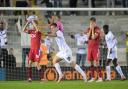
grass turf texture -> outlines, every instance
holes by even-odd
[[[56,82],[52,81],[50,81],[42,83],[38,81],[34,81],[30,83],[29,83],[26,81],[0,81],[0,89],[128,89],[128,80],[124,81],[117,80],[109,81],[109,82],[107,81],[98,83],[94,82],[90,83],[86,82],[88,83],[84,83],[84,82],[80,80],[75,80],[77,81],[62,81],[61,83],[57,84]]]

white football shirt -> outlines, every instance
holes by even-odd
[[[105,35],[105,39],[107,44],[108,49],[110,49],[116,47],[117,41],[117,40],[111,31],[109,31],[108,34]]]
[[[56,42],[59,48],[59,51],[65,51],[70,49],[66,42],[62,32],[59,30],[56,32],[57,37],[55,37]]]

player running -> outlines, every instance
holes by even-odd
[[[51,30],[51,34],[47,34],[47,36],[54,37],[55,37],[55,40],[58,46],[59,50],[59,51],[55,56],[53,59],[53,63],[57,72],[58,72],[59,76],[59,78],[57,82],[59,83],[63,77],[63,75],[60,67],[59,62],[64,59],[67,63],[71,63],[73,67],[74,69],[75,67],[75,70],[79,72],[82,76],[84,81],[86,82],[86,76],[84,72],[80,67],[81,66],[79,66],[75,63],[76,62],[71,59],[72,55],[72,51],[71,50],[67,44],[64,37],[62,32],[61,31],[57,29],[57,24],[54,23],[50,25]]]
[[[111,76],[110,75],[111,73],[110,64],[112,60],[114,66],[119,74],[120,74],[121,78],[121,80],[125,80],[126,79],[122,71],[122,70],[117,61],[117,45],[116,47],[117,43],[117,39],[116,38],[110,30],[109,32],[109,26],[108,25],[104,25],[103,28],[104,33],[105,35],[105,39],[107,44],[108,52],[107,56],[106,69],[107,79],[105,80],[111,80]]]

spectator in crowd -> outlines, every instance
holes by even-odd
[[[108,0],[106,1],[107,5],[107,8],[112,8],[110,7],[114,8],[115,6],[115,0]],[[112,12],[112,15],[115,15],[115,12]],[[106,15],[109,15],[109,13],[108,11]]]
[[[29,0],[16,0],[16,7],[28,7],[29,6],[28,1]],[[22,15],[20,14],[24,15],[27,15],[28,14],[27,11],[16,11],[15,10],[14,15]]]
[[[85,67],[86,54],[87,55],[87,46],[86,46],[86,43],[87,43],[87,35],[84,35],[84,33],[82,32],[80,34],[71,35],[71,38],[75,39],[76,43],[77,43],[77,53],[76,53],[76,62],[77,64],[80,65],[80,63],[82,64],[82,67]],[[82,62],[82,63],[81,63]]]
[[[95,8],[96,7],[95,4],[95,0],[87,0],[88,6],[90,8]],[[95,11],[90,11],[92,12],[88,11],[90,12],[89,15],[92,15],[90,14],[95,15]]]
[[[53,4],[52,0],[42,0],[41,3],[41,4],[45,3],[46,7],[53,7]],[[47,11],[48,18],[49,17],[51,17],[52,13],[52,11]]]
[[[1,20],[3,21],[0,21],[0,59],[2,59],[1,62],[2,60],[4,65],[5,60],[6,60],[8,55],[7,46],[7,34],[8,24],[5,20]]]
[[[97,7],[95,5],[95,0],[91,0],[91,7],[93,8]],[[94,10],[92,13],[92,15],[95,15],[96,14]],[[88,1],[89,1],[90,0],[88,0]]]
[[[54,7],[62,7],[62,0],[54,0]]]
[[[26,0],[28,4],[29,7],[33,7],[33,5],[36,5],[36,1],[38,0]]]
[[[77,6],[77,1],[79,0],[69,0],[69,6],[72,8],[76,8]],[[76,12],[75,11],[71,11],[70,15],[71,13],[71,17],[72,16],[76,15]]]
[[[57,28],[61,31],[64,32],[64,28],[63,24],[61,20],[61,16],[57,16],[57,20],[58,19],[56,23],[57,24]]]
[[[9,7],[10,5],[10,0],[0,0],[0,7]]]
[[[3,0],[0,0],[0,7],[3,7],[4,3],[3,5]]]
[[[10,47],[9,52],[6,64],[6,68],[13,69],[16,67],[16,57],[14,55],[14,50],[15,49],[11,48]]]
[[[23,32],[21,26],[22,25],[20,21],[21,18],[19,16],[17,23],[16,24],[18,31],[21,35],[21,40],[22,54],[22,67],[25,67],[26,65],[26,60],[28,56],[30,49],[30,38],[29,34]],[[27,27],[30,28],[31,28],[31,26]]]
[[[62,0],[53,0],[54,2],[54,7],[56,8],[57,7],[61,8],[62,6]],[[62,16],[62,12],[58,11],[54,14],[59,15],[61,14]]]
[[[123,8],[127,8],[128,6],[128,0],[122,0],[122,4]],[[127,15],[128,14],[127,11],[123,11],[125,12],[123,13]]]

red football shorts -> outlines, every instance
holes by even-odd
[[[33,61],[34,62],[39,62],[40,58],[40,55],[39,50],[35,49],[30,49],[29,56],[28,55],[29,60]]]
[[[89,61],[98,61],[99,57],[100,52],[99,54],[99,48],[88,48],[88,54],[87,52],[88,60]]]

